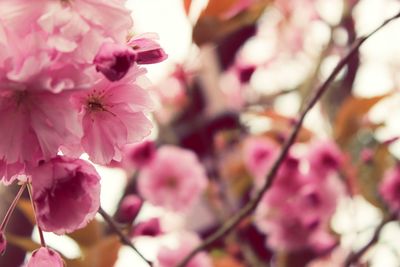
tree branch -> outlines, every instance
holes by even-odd
[[[259,192],[249,202],[218,229],[185,257],[176,267],[185,267],[195,255],[217,240],[223,237],[241,222],[245,218],[253,212],[262,198],[266,191],[270,188],[274,181],[278,170],[288,153],[290,148],[295,141],[307,114],[311,110],[321,97],[327,90],[336,77],[340,72],[357,52],[361,45],[373,35],[392,21],[400,17],[400,12],[383,22],[380,26],[367,35],[360,38],[354,43],[349,51],[339,62],[325,81],[316,89],[314,94],[310,99],[308,103],[300,114],[292,131],[289,137],[284,144],[279,155],[275,161],[265,179],[265,183]]]
[[[396,216],[390,216],[382,221],[377,227],[374,232],[373,236],[369,242],[359,250],[356,252],[351,253],[346,260],[344,266],[346,267],[350,267],[354,264],[358,262],[361,257],[375,244],[377,243],[382,230],[386,224],[396,219]]]
[[[102,216],[109,226],[120,238],[122,243],[128,246],[134,250],[150,267],[153,266],[151,262],[146,259],[137,249],[132,243],[129,239],[119,228],[116,223],[107,212],[106,212],[100,207],[98,211],[98,213]]]

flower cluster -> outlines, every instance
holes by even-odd
[[[0,123],[2,127],[0,134],[0,181],[8,185],[18,179],[30,186],[38,225],[41,230],[62,234],[84,227],[95,215],[99,207],[100,177],[89,163],[77,158],[86,152],[92,162],[105,165],[122,159],[122,148],[127,144],[139,141],[149,134],[152,126],[145,113],[153,108],[152,100],[143,87],[147,81],[145,77],[146,71],[141,65],[157,63],[165,60],[167,56],[152,34],[137,36],[128,39],[133,24],[130,12],[124,5],[125,1],[109,0],[41,0],[37,1],[18,0],[0,2]],[[39,250],[31,259],[38,262],[45,253],[55,254],[50,250]]]
[[[333,247],[336,241],[327,231],[329,221],[335,210],[338,197],[341,193],[341,183],[332,174],[339,169],[342,163],[343,156],[340,151],[334,144],[327,142],[323,142],[310,145],[308,155],[301,159],[291,153],[284,161],[279,170],[273,186],[264,196],[256,211],[256,226],[264,233],[268,235],[268,244],[271,248],[289,251],[295,251],[307,248],[320,252],[326,251]],[[271,145],[267,146],[267,141],[258,140],[262,145],[254,148],[251,153],[255,158],[250,166],[254,166],[253,172],[259,173],[259,168],[264,169],[264,177],[266,173],[266,166],[270,165]],[[302,167],[305,163],[307,168]]]

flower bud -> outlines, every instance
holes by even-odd
[[[126,74],[135,61],[135,53],[130,47],[125,45],[108,42],[102,44],[94,60],[94,63],[97,71],[103,73],[106,78],[111,81],[116,81],[122,79]]]
[[[59,254],[55,251],[49,248],[45,247],[41,247],[40,249],[36,250],[32,253],[32,256],[27,265],[27,267],[49,267],[47,266],[56,267],[63,267],[65,266],[63,260]]]
[[[129,223],[133,221],[134,221],[140,210],[143,202],[139,197],[133,194],[125,197],[122,201],[119,210],[119,220],[122,222]]]
[[[168,57],[164,50],[160,47],[159,43],[155,41],[156,36],[150,36],[150,38],[144,36],[140,36],[133,39],[127,44],[132,47],[136,54],[136,62],[139,64],[151,64],[158,63],[164,61]]]

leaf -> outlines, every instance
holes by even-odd
[[[334,135],[337,142],[339,144],[342,146],[346,146],[355,134],[356,134],[363,124],[363,118],[374,105],[388,95],[384,95],[371,98],[359,98],[351,96],[346,99],[341,107],[339,112],[336,117],[334,128]]]
[[[211,0],[208,6],[202,13],[193,30],[193,40],[199,45],[201,45],[210,42],[218,42],[228,35],[236,31],[245,26],[254,24],[261,15],[266,7],[272,0],[260,0],[256,1],[247,8],[230,18],[226,18],[226,13],[239,1],[229,0]]]
[[[75,240],[80,246],[84,246],[88,247],[94,245],[101,240],[101,227],[100,223],[96,220],[92,220],[87,226],[72,233],[68,234],[71,238]]]
[[[266,117],[272,120],[271,128],[263,134],[266,137],[270,138],[274,140],[278,143],[282,143],[282,138],[287,137],[286,135],[289,133],[290,129],[292,129],[295,123],[295,119],[290,117],[285,116],[278,113],[272,109],[267,109],[263,111],[256,113],[256,115]],[[296,142],[307,142],[313,137],[313,133],[305,127],[301,127],[297,137]]]
[[[101,240],[95,245],[90,248],[85,254],[85,259],[92,263],[91,265],[85,265],[83,266],[104,267],[113,267],[118,258],[118,253],[121,246],[120,240],[118,236],[114,235],[111,235]]]
[[[73,259],[66,259],[67,267],[110,267],[114,266],[118,258],[118,255],[121,244],[118,237],[115,235],[110,235],[100,240],[95,244],[89,247],[82,248],[82,252],[83,254],[81,258]]]
[[[184,7],[186,14],[189,14],[191,5],[192,4],[192,0],[184,0]]]
[[[31,201],[26,199],[20,199],[17,206],[24,215],[29,221],[32,225],[35,225],[36,223],[35,215],[32,206]]]
[[[17,236],[9,233],[6,235],[7,242],[16,246],[28,252],[31,252],[41,247],[41,245],[32,240],[31,239],[31,238]]]
[[[368,164],[361,162],[359,163],[357,171],[357,186],[362,196],[369,202],[375,206],[384,210],[385,205],[381,201],[378,191],[379,185],[383,177],[384,173],[389,167],[393,165],[393,158],[388,149],[385,145],[379,145],[375,148],[374,155],[372,161]]]
[[[231,256],[227,255],[223,256],[220,256],[213,258],[213,266],[216,267],[245,267],[245,265],[244,265]]]

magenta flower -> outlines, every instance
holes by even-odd
[[[132,47],[132,48],[136,54],[136,59],[135,59],[138,64],[152,64],[161,62],[167,59],[167,55],[163,49],[162,49],[157,41],[158,37],[156,34],[147,34],[143,35],[140,35],[133,38],[128,42],[128,46]]]
[[[192,151],[170,146],[163,146],[158,151],[155,157],[151,163],[142,168],[138,178],[138,187],[139,191],[144,198],[153,204],[167,208],[176,211],[184,211],[191,207],[199,198],[207,186],[208,181],[203,167],[198,160],[196,155]]]
[[[31,175],[33,196],[32,196],[36,210],[36,215],[38,224],[43,230],[60,234],[68,233],[84,227],[92,219],[93,219],[99,208],[100,189],[99,176],[93,166],[82,160],[58,156],[30,170],[29,173]]]
[[[165,247],[161,247],[158,253],[156,267],[175,267],[187,254],[191,252],[192,249],[200,243],[200,239],[194,234],[184,233],[179,238],[179,243],[178,247],[174,248]],[[203,252],[196,255],[185,267],[213,267],[211,260],[207,254]]]
[[[32,253],[32,256],[28,262],[26,266],[27,267],[49,267],[47,266],[56,267],[64,267],[65,265],[63,260],[59,254],[55,251],[49,248],[45,247],[41,247],[40,249],[36,250]]]
[[[94,64],[96,65],[96,70],[104,74],[107,79],[111,81],[116,81],[122,79],[130,69],[134,62],[136,57],[133,49],[128,46],[109,42],[105,42],[101,47],[94,60]]]
[[[398,213],[400,210],[400,165],[397,164],[395,167],[387,171],[384,175],[383,179],[379,188],[379,191],[383,199],[387,204],[392,212]]]
[[[141,208],[143,203],[142,199],[137,196],[137,195],[132,194],[125,197],[124,198],[121,203],[119,209],[118,213],[118,217],[121,222],[125,222],[128,223],[134,221],[140,211]]]
[[[122,149],[127,144],[140,141],[151,132],[152,125],[143,112],[152,109],[153,103],[147,92],[139,87],[136,80],[138,76],[144,74],[145,70],[135,67],[121,80],[114,82],[103,79],[96,83],[90,91],[80,93],[74,96],[74,102],[81,110],[83,130],[84,133],[81,142],[84,151],[88,153],[93,162],[101,164],[108,164],[112,160],[121,161],[122,157]]]

